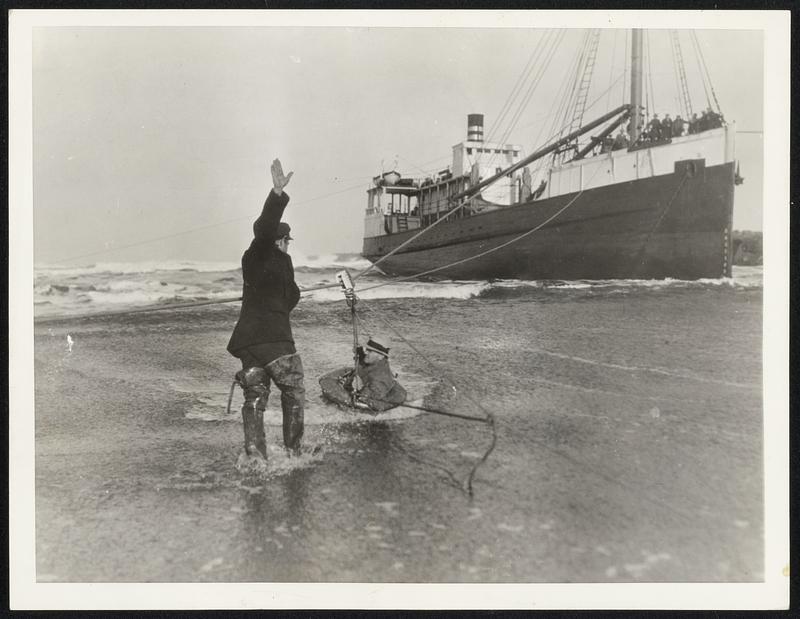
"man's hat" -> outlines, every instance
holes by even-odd
[[[369,351],[373,351],[380,354],[385,357],[388,357],[390,348],[377,341],[371,337],[366,344],[365,349]]]
[[[275,240],[279,240],[285,238],[289,240],[294,240],[290,235],[290,226],[284,222],[280,222],[278,225],[275,236]]]

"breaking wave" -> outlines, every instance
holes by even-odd
[[[330,269],[340,270],[345,268],[355,271],[360,271],[369,267],[371,263],[359,254],[344,253],[342,254],[330,254],[306,256],[298,252],[292,251],[291,254],[294,266],[297,271],[332,270]]]
[[[638,290],[687,289],[729,288],[740,289],[761,288],[763,284],[763,269],[759,266],[754,267],[733,267],[733,277],[716,279],[704,278],[693,280],[685,280],[669,278],[661,279],[620,279],[598,280],[537,280],[533,281],[515,280],[496,280],[483,292],[484,296],[506,296],[510,293],[524,294],[531,290],[556,292],[560,290],[568,291],[572,290],[606,292],[633,292]]]
[[[238,299],[242,289],[241,271],[236,264],[213,262],[175,261],[142,263],[100,263],[82,267],[48,266],[36,269],[33,285],[35,314],[39,316],[126,309],[152,305]],[[763,267],[736,267],[732,278],[693,280],[614,280],[534,281],[512,280],[474,281],[393,281],[375,273],[370,273],[356,280],[357,295],[363,300],[423,298],[463,300],[476,299],[499,299],[564,300],[567,293],[588,294],[632,294],[645,291],[692,289],[745,289],[762,287]],[[331,254],[318,256],[296,256],[296,278],[306,301],[324,303],[342,301],[342,295],[334,279],[337,271],[347,267],[354,275],[370,264],[357,254]]]
[[[137,274],[161,272],[221,272],[240,269],[239,263],[227,262],[168,261],[145,261],[132,263],[116,262],[93,263],[81,266],[43,265],[37,265],[34,269],[37,278],[62,278],[106,274]]]
[[[165,261],[119,262],[105,262],[76,266],[70,266],[46,264],[36,265],[34,270],[36,278],[62,278],[92,275],[126,275],[165,272],[194,272],[198,273],[240,271],[240,261],[231,261],[217,262],[165,260]],[[306,256],[299,252],[292,251],[291,256],[296,270],[309,272],[313,271],[341,269],[345,268],[360,272],[371,264],[359,254],[349,253],[314,255]]]

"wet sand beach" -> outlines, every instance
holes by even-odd
[[[761,290],[713,286],[628,291],[592,288],[549,294],[495,293],[471,299],[380,299],[363,303],[364,318],[377,325],[384,316],[425,358],[396,338],[392,364],[416,404],[478,416],[488,409],[496,418],[497,446],[476,474],[472,499],[458,487],[492,440],[491,428],[484,424],[401,408],[376,419],[339,410],[321,400],[317,377],[349,361],[352,332],[343,303],[301,303],[293,316],[296,343],[304,361],[307,387],[306,443],[320,448],[317,454],[288,459],[280,447],[279,397],[273,391],[267,412],[270,465],[265,478],[242,475],[235,466],[241,450],[240,392],[235,393],[232,415],[224,414],[231,380],[239,365],[224,349],[238,313],[237,304],[37,325],[35,335],[36,561],[38,581],[77,582],[665,582],[757,581],[763,579],[763,522],[761,356]],[[70,353],[64,343],[67,333],[75,340]],[[442,377],[448,375],[457,386],[455,394]]]

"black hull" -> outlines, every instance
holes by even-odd
[[[401,251],[380,263],[380,269],[392,276],[429,274],[433,277],[464,279],[517,278],[524,279],[650,279],[673,278],[682,279],[717,278],[731,275],[731,232],[734,188],[734,163],[728,163],[706,168],[703,160],[676,162],[674,173],[601,187],[514,206],[438,224]],[[374,263],[421,230],[417,230],[364,239],[363,255]],[[508,242],[542,224],[574,199],[572,204],[557,217],[534,232],[498,250],[471,260],[465,260]]]

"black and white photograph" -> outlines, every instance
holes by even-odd
[[[21,11],[9,12],[10,130],[9,242],[11,607],[16,609],[387,608],[785,608],[788,603],[788,310],[789,14],[781,11]]]

